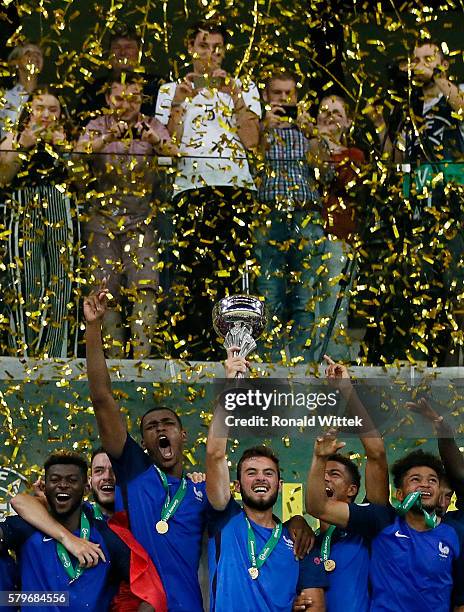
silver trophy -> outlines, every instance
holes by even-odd
[[[256,347],[256,341],[262,333],[265,328],[267,321],[266,309],[263,302],[254,296],[246,295],[236,295],[224,298],[217,303],[214,307],[212,315],[214,328],[217,334],[224,338],[224,347],[227,349],[233,346],[239,347],[238,356],[245,357],[253,351]],[[236,378],[243,378],[244,374],[238,373]]]

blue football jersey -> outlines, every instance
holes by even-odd
[[[381,506],[374,504],[350,504],[350,516],[347,530],[364,536],[371,539],[371,553],[370,578],[372,593],[371,612],[378,612],[422,612],[427,609],[436,612],[450,612],[455,567],[460,554],[460,543],[456,530],[442,522],[433,529],[418,531],[409,526],[405,518],[399,516],[391,506]]]
[[[150,458],[134,440],[128,435],[123,453],[119,458],[111,460],[116,477],[119,491],[117,496],[128,513],[131,530],[136,538],[148,552],[157,569],[167,594],[169,612],[203,612],[202,598],[198,578],[198,571],[201,552],[202,538],[210,505],[206,497],[205,483],[195,484],[188,479],[186,495],[175,513],[169,520],[169,531],[165,534],[159,534],[154,527],[160,519],[166,496],[160,477]],[[180,484],[180,479],[167,475],[170,497],[174,496]]]
[[[284,527],[279,542],[259,571],[259,579],[253,580],[248,572],[250,565],[247,544],[247,527],[244,513],[239,504],[232,499],[224,511],[214,513],[209,525],[210,536],[209,541],[210,607],[211,612],[244,612],[252,609],[261,612],[291,612],[295,595],[305,588],[326,588],[328,582],[317,550],[313,550],[301,563],[295,559],[292,542],[288,530]],[[272,533],[272,529],[263,527],[250,521],[255,535],[258,552],[262,549]]]

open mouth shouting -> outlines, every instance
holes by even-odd
[[[98,500],[103,502],[114,501],[115,485],[111,483],[105,483],[98,486],[96,493],[98,496]]]
[[[56,507],[59,508],[57,509],[64,508],[68,505],[72,498],[72,497],[69,493],[59,492],[55,494]]]
[[[267,485],[261,484],[255,485],[252,489],[253,492],[259,494],[264,495],[269,492],[269,488]]]
[[[159,451],[163,459],[167,461],[171,460],[175,456],[169,439],[166,435],[161,435],[158,439]]]
[[[325,489],[327,497],[332,498],[334,494],[333,490],[327,486],[326,487]]]

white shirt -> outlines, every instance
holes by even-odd
[[[16,128],[22,110],[25,104],[29,100],[29,95],[20,83],[17,83],[14,87],[4,92],[0,99],[1,104],[0,111],[0,138],[4,136],[4,132],[9,131]]]
[[[233,101],[230,95],[203,87],[191,101],[184,101],[184,129],[179,149],[182,154],[189,157],[180,159],[174,186],[175,193],[207,186],[233,186],[239,188],[256,189],[250,172],[245,148],[237,133],[237,124]],[[173,82],[162,86],[159,91],[156,108],[156,118],[166,126],[170,118],[171,106],[177,84]],[[257,86],[250,81],[246,87],[237,78],[236,83],[242,90],[244,104],[260,118],[261,108]]]

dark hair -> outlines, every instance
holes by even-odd
[[[335,453],[328,457],[327,461],[332,461],[337,462],[345,466],[350,475],[352,483],[357,487],[358,492],[361,484],[361,475],[358,467],[355,462],[345,455],[339,453]],[[356,497],[355,495],[353,499]]]
[[[273,81],[278,79],[281,80],[292,80],[296,85],[299,81],[297,75],[293,72],[282,67],[283,68],[278,68],[274,69],[270,75],[266,79],[264,83],[266,90],[270,86]]]
[[[109,44],[109,48],[115,40],[122,39],[127,39],[136,41],[137,45],[140,46],[141,42],[141,38],[134,27],[125,23],[117,22],[112,27],[110,33]]]
[[[136,72],[131,70],[127,70],[115,75],[110,74],[106,82],[105,90],[109,91],[114,83],[118,84],[129,85],[135,84],[140,85],[142,90],[146,82],[144,76],[140,72]]]
[[[45,476],[47,475],[49,468],[55,465],[76,465],[80,470],[84,479],[87,479],[88,467],[87,462],[83,456],[73,451],[64,450],[53,453],[47,458],[44,464]]]
[[[203,31],[212,34],[219,34],[222,36],[224,44],[227,44],[228,34],[227,30],[224,26],[217,22],[211,21],[203,20],[196,23],[188,29],[187,36],[187,41],[191,41],[195,39],[199,33]]]
[[[346,114],[349,119],[353,119],[353,112],[346,98],[338,93],[332,92],[334,93],[328,93],[322,96],[317,107],[319,111],[323,101],[329,98],[335,98],[339,100],[343,104]]]
[[[437,48],[440,55],[440,57],[442,61],[446,59],[445,53],[444,53],[440,42],[438,42],[435,40],[430,40],[421,38],[417,40],[414,46],[415,48],[420,47],[427,45],[433,46]]]
[[[434,454],[419,449],[409,453],[395,462],[390,470],[393,476],[394,487],[399,488],[402,486],[405,474],[411,469],[417,467],[428,467],[435,471],[440,480],[444,474],[444,469],[441,460]]]
[[[90,466],[92,466],[94,458],[99,455],[102,454],[107,454],[107,452],[102,445],[94,450],[93,451],[91,455]]]
[[[263,445],[253,447],[249,448],[244,451],[237,465],[237,480],[240,481],[242,466],[245,460],[252,458],[259,457],[264,457],[268,458],[274,462],[277,468],[278,476],[280,481],[280,472],[279,459],[274,453],[272,449],[268,447]]]
[[[175,418],[178,424],[180,429],[183,429],[182,421],[175,411],[165,406],[158,406],[148,409],[142,416],[140,420],[140,433],[143,437],[143,422],[146,416],[151,413],[153,412],[164,411],[162,410],[167,411],[171,413]]]
[[[21,112],[18,122],[18,134],[23,131],[30,119],[32,103],[35,98],[42,95],[50,95],[56,98],[60,105],[60,117],[59,122],[68,138],[72,136],[75,129],[62,96],[62,92],[53,86],[44,84],[39,84],[29,97],[29,98]]]

